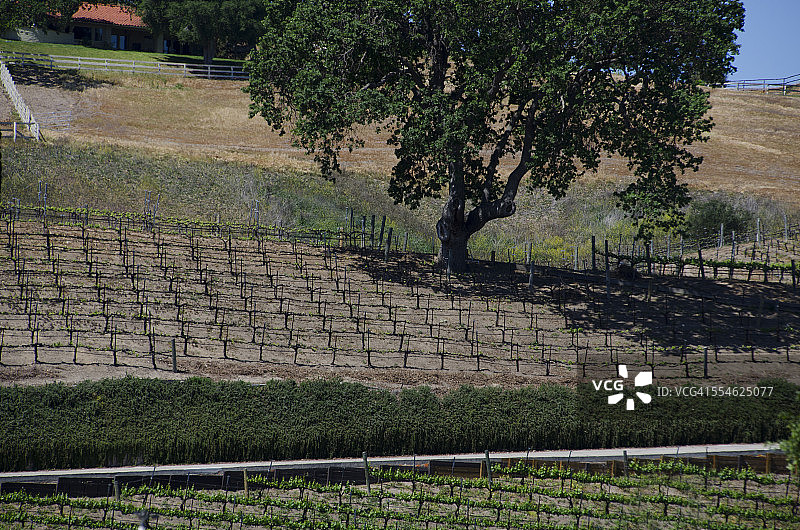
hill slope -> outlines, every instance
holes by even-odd
[[[291,145],[290,138],[273,132],[260,117],[248,119],[249,97],[240,90],[246,83],[196,79],[144,77],[117,74],[99,79],[111,82],[70,84],[71,90],[58,89],[45,71],[37,75],[27,74],[21,84],[21,91],[36,112],[45,113],[70,105],[75,111],[69,134],[77,138],[106,141],[176,152],[209,155],[230,160],[246,161],[276,169],[286,167],[314,170],[310,158]],[[706,160],[699,172],[685,177],[690,185],[697,188],[761,194],[800,205],[800,198],[791,191],[800,176],[800,156],[796,148],[800,140],[800,98],[713,89],[711,99],[713,107],[710,113],[717,124],[708,143],[696,147]],[[385,144],[385,139],[365,128],[366,147],[344,157],[346,168],[386,176],[394,162],[393,149]],[[612,160],[602,165],[600,177],[617,178],[628,174],[623,162]]]

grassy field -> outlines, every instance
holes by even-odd
[[[139,147],[121,147],[111,144],[75,142],[62,139],[43,143],[5,144],[2,198],[5,202],[13,196],[28,204],[37,201],[38,182],[48,182],[49,204],[111,210],[121,212],[142,212],[145,192],[152,192],[154,200],[160,195],[160,210],[167,216],[236,222],[247,220],[258,200],[261,222],[266,225],[335,230],[345,222],[349,208],[365,214],[387,215],[389,224],[398,232],[412,232],[411,249],[429,250],[431,218],[422,218],[392,203],[375,182],[350,173],[338,176],[335,186],[304,165],[270,168],[248,162],[230,162],[213,157],[181,156],[171,152],[152,152]]]
[[[162,210],[180,217],[241,221],[247,219],[255,202],[259,200],[261,222],[282,226],[332,229],[342,225],[351,209],[355,211],[355,222],[360,226],[360,215],[386,217],[397,233],[411,232],[411,249],[429,252],[440,201],[431,198],[416,212],[394,203],[385,192],[386,181],[378,174],[352,170],[339,175],[335,184],[322,178],[311,164],[286,155],[267,156],[260,164],[249,157],[215,155],[205,156],[196,151],[180,154],[171,149],[149,150],[134,142],[116,143],[72,140],[64,137],[42,144],[9,144],[6,150],[2,201],[14,197],[28,203],[35,201],[38,182],[48,182],[50,204],[134,212],[141,211],[146,190],[161,196]],[[508,259],[508,249],[514,249],[516,260],[523,260],[530,241],[538,261],[569,262],[576,245],[585,258],[590,238],[630,241],[636,230],[617,208],[613,192],[619,185],[607,179],[575,183],[565,198],[555,201],[540,190],[521,192],[518,218],[490,224],[470,240],[471,255],[487,259],[493,250],[499,258]],[[766,232],[783,229],[784,214],[792,224],[799,218],[796,207],[764,196],[694,190],[696,201],[689,209],[689,220],[699,219],[702,229],[718,234],[720,222],[742,234],[759,226]],[[725,215],[715,213],[721,205],[727,208]],[[657,238],[662,247],[666,236],[659,234]],[[180,91],[184,89],[165,88],[161,91]]]
[[[70,137],[92,142],[104,142],[158,152],[249,163],[274,171],[298,171],[317,175],[317,170],[310,158],[291,144],[291,138],[272,132],[261,118],[248,119],[249,99],[241,90],[245,83],[194,79],[154,79],[130,76],[96,77],[110,82],[75,95],[80,109],[71,126]],[[800,99],[718,90],[712,91],[712,114],[717,124],[710,141],[695,148],[706,158],[700,172],[684,177],[694,191],[703,196],[718,194],[766,223],[782,222],[783,214],[794,215],[800,205],[793,189],[800,171],[800,159],[793,148],[800,131]],[[598,174],[578,182],[565,199],[556,202],[539,190],[528,190],[518,198],[517,215],[490,223],[472,242],[473,251],[480,255],[508,246],[523,246],[526,240],[568,248],[593,234],[600,238],[631,234],[632,230],[615,207],[613,192],[627,183],[630,178],[622,161],[611,159],[604,162]],[[440,197],[426,200],[418,211],[410,212],[404,208],[393,208],[385,192],[395,155],[385,138],[364,127],[365,147],[343,156],[346,173],[340,180],[341,190],[367,213],[390,214],[393,219],[406,218],[405,224],[425,224],[424,234],[430,238],[442,204]],[[348,180],[362,185],[347,185]]]
[[[0,51],[78,57],[160,62],[172,62],[198,64],[203,62],[203,58],[199,56],[132,51],[128,50],[119,50],[100,48],[78,44],[37,43],[4,39],[0,39]],[[242,61],[217,58],[213,63],[228,65],[232,64],[241,65]]]
[[[317,170],[309,156],[293,146],[289,137],[272,132],[261,118],[248,119],[249,97],[241,91],[244,82],[165,78],[100,73],[88,75],[91,82],[79,91],[62,93],[74,110],[69,138],[145,149],[144,153],[177,153],[181,156],[249,163],[273,172],[291,171],[317,175]],[[794,146],[800,131],[800,98],[718,90],[711,91],[712,116],[717,124],[708,143],[694,148],[706,159],[699,172],[684,177],[694,191],[704,197],[716,194],[768,225],[782,224],[783,214],[794,215],[800,203],[794,190],[800,170],[800,159]],[[601,238],[631,234],[630,224],[622,221],[612,193],[630,179],[623,162],[614,158],[604,161],[598,174],[581,180],[564,200],[553,201],[539,190],[531,190],[518,198],[517,215],[491,223],[472,242],[474,251],[481,255],[491,250],[536,241],[548,245],[569,247],[593,234]],[[385,194],[390,170],[395,160],[392,148],[369,127],[358,131],[365,140],[365,147],[343,156],[346,173],[339,180],[339,189],[366,214],[386,214],[410,227],[415,224],[426,237],[430,237],[443,200],[435,198],[425,201],[421,209],[414,212],[394,207]]]

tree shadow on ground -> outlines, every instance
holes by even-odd
[[[525,265],[493,262],[471,262],[469,272],[456,275],[434,265],[430,255],[398,255],[384,261],[383,253],[363,251],[357,260],[361,269],[377,281],[392,282],[449,296],[495,301],[506,303],[526,302],[529,311],[538,306],[557,317],[564,329],[581,329],[583,333],[623,335],[630,341],[680,355],[688,345],[745,353],[754,349],[777,351],[800,344],[800,292],[786,284],[665,276],[642,277],[633,282],[612,278],[607,291],[605,274],[536,266],[531,286]]]
[[[107,81],[101,81],[88,78],[82,75],[76,70],[65,70],[30,64],[22,65],[18,64],[9,65],[9,70],[16,84],[26,86],[38,86],[46,88],[58,88],[80,92],[90,88],[96,88],[113,84]]]

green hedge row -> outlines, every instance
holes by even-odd
[[[194,378],[184,381],[128,378],[68,385],[0,388],[0,469],[7,470],[118,465],[141,463],[157,464],[358,456],[365,450],[371,455],[410,454],[538,449],[557,449],[773,441],[787,436],[785,413],[800,413],[795,397],[800,387],[780,381],[761,382],[775,387],[771,398],[654,398],[650,405],[637,404],[636,411],[626,411],[624,405],[609,406],[604,392],[595,392],[591,385],[575,389],[554,385],[513,389],[463,387],[440,397],[424,386],[395,393],[331,379],[305,382],[277,381],[259,385]]]

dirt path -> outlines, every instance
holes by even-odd
[[[10,65],[9,70],[15,82],[17,89],[45,133],[69,131],[79,115],[84,113],[83,107],[87,89],[104,85],[102,83],[89,81],[71,72],[29,66]]]

